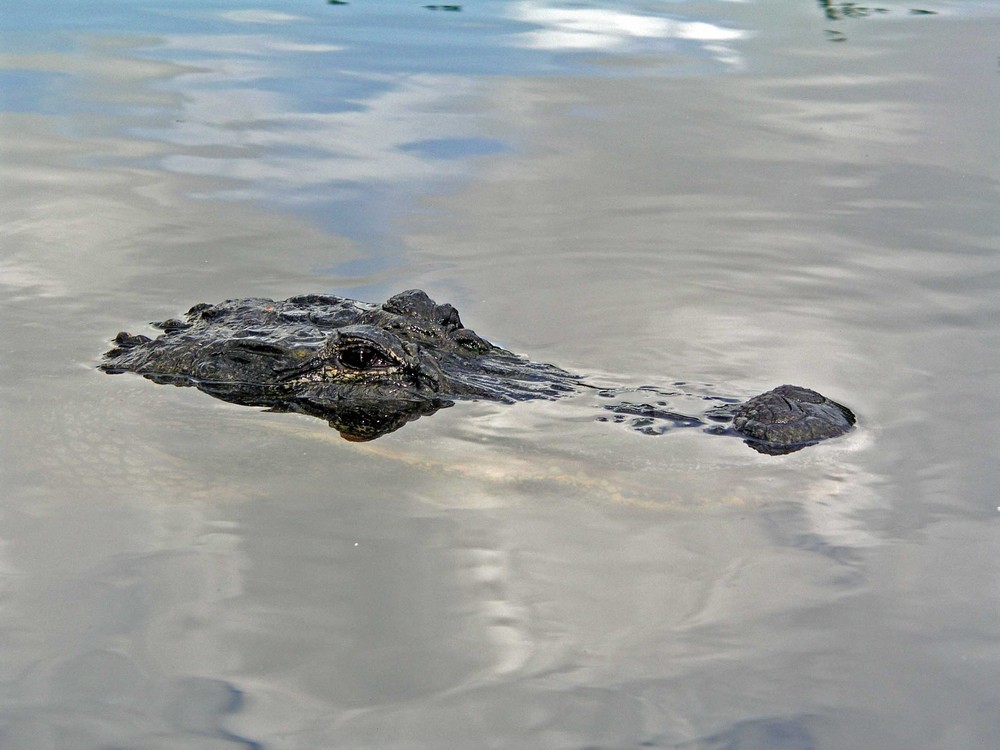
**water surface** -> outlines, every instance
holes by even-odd
[[[32,748],[858,748],[974,750],[1000,745],[998,644],[998,339],[999,13],[992,2],[878,6],[806,2],[464,3],[458,11],[412,2],[179,2],[23,4],[4,10],[0,72],[3,181],[0,401],[4,418],[0,634],[0,748]],[[811,386],[853,407],[861,427],[847,438],[781,458],[760,456],[736,441],[689,430],[654,438],[595,421],[593,399],[515,405],[460,404],[369,444],[346,443],[319,420],[228,405],[196,392],[94,370],[111,336],[225,297],[329,292],[376,301],[413,286],[458,306],[467,325],[506,347],[616,386],[652,385],[743,398],[785,381]]]

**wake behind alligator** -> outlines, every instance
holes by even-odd
[[[652,387],[608,390],[589,385],[580,377],[552,365],[536,363],[496,346],[462,325],[457,310],[449,304],[438,305],[421,290],[408,290],[379,305],[326,295],[302,295],[279,302],[257,297],[193,306],[183,318],[152,324],[163,332],[156,338],[120,332],[99,368],[109,373],[136,372],[157,383],[192,387],[229,402],[324,418],[348,440],[371,440],[460,400],[483,400],[508,403],[537,399],[559,399],[589,389],[609,398],[602,421],[620,421],[645,434],[660,434],[676,427],[698,427],[712,433],[737,435],[762,454],[784,454],[848,432],[856,422],[851,410],[809,389],[785,384],[742,403],[720,396],[717,405],[700,416],[686,416],[667,409],[670,394]],[[626,393],[643,397],[639,402],[617,400]]]

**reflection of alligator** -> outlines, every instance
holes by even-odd
[[[164,332],[157,339],[120,332],[100,368],[110,373],[137,372],[155,382],[194,387],[226,401],[314,415],[325,419],[348,439],[365,440],[379,437],[422,415],[432,413],[458,399],[510,402],[534,399],[554,399],[594,387],[555,366],[535,363],[491,344],[463,326],[452,305],[438,305],[420,290],[409,290],[391,298],[381,306],[332,296],[305,295],[278,302],[256,298],[195,305],[183,320],[171,319],[154,325]],[[736,399],[709,398],[721,403],[705,413],[712,432],[738,434],[763,453],[786,453],[850,430],[855,416],[847,409],[815,392],[794,386],[781,386],[737,406]],[[663,400],[650,403],[616,402],[604,408],[643,433],[659,434],[674,426],[709,426],[703,419],[672,413]],[[603,396],[630,394],[656,398],[671,395],[651,388],[611,391],[596,389]]]

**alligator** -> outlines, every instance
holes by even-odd
[[[738,436],[759,453],[783,455],[852,430],[856,418],[848,408],[804,387],[783,385],[745,401],[721,396],[702,398],[717,402],[698,417],[671,412],[665,399],[677,393],[652,387],[609,389],[589,384],[581,377],[549,364],[537,363],[494,345],[463,325],[455,307],[437,303],[423,291],[414,289],[397,294],[380,305],[327,295],[307,294],[280,301],[255,297],[193,306],[185,316],[151,324],[162,332],[157,338],[120,332],[99,367],[109,374],[135,372],[156,383],[194,387],[224,401],[323,418],[347,440],[372,440],[462,399],[511,403],[535,399],[557,399],[588,390],[606,398],[600,421],[623,422],[644,434],[661,434],[676,427],[700,427],[709,432]],[[620,400],[627,393],[633,400]]]

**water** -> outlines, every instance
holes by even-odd
[[[413,2],[16,3],[2,9],[2,411],[4,418],[0,633],[0,748],[769,748],[986,748],[999,746],[997,369],[1000,10],[991,2],[941,2],[868,8],[838,3],[464,3],[458,12]],[[318,420],[227,405],[199,393],[94,370],[111,336],[225,297],[327,291],[375,301],[422,286],[490,340],[613,386],[691,382],[690,388],[742,398],[788,380],[813,387],[855,408],[861,427],[846,439],[778,459],[694,430],[653,438],[594,421],[592,403],[460,404],[367,445],[345,442]]]

